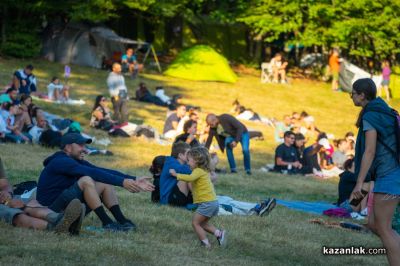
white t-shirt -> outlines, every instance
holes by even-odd
[[[280,68],[282,65],[282,61],[278,61],[274,58],[273,57],[270,63],[272,67]]]

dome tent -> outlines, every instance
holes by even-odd
[[[237,82],[237,77],[230,67],[227,59],[222,56],[209,46],[203,45],[198,45],[181,52],[164,73],[165,75],[178,78],[199,81],[218,81],[232,83]]]
[[[112,58],[115,53],[124,53],[128,46],[134,47],[138,50],[143,50],[145,54],[142,64],[151,52],[161,73],[161,70],[153,46],[149,43],[129,39],[121,37],[109,28],[100,26],[93,26],[83,23],[69,23],[65,25],[51,25],[44,35],[41,55],[50,61],[57,62],[64,64],[73,64],[98,68],[102,66],[102,60]]]

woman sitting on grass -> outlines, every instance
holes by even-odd
[[[107,131],[111,129],[116,123],[111,117],[111,112],[109,108],[108,107],[107,98],[102,95],[98,95],[96,98],[94,106],[92,110],[92,113],[90,122],[90,126],[93,127]]]
[[[176,177],[179,181],[191,182],[192,186],[193,202],[199,205],[193,217],[192,221],[192,225],[197,235],[201,242],[201,244],[207,248],[211,248],[211,245],[206,235],[206,232],[214,235],[217,239],[220,245],[225,245],[226,241],[226,233],[224,230],[220,230],[209,224],[209,220],[218,214],[219,206],[214,188],[209,175],[210,167],[210,156],[208,150],[203,147],[195,147],[188,151],[188,164],[193,171],[191,175],[177,174],[174,169],[170,169],[170,174]]]

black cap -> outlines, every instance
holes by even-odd
[[[68,144],[74,144],[72,143],[79,144],[88,144],[92,143],[92,139],[87,138],[83,137],[80,133],[66,133],[61,139],[61,143],[60,148],[62,149]]]

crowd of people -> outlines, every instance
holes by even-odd
[[[230,114],[207,114],[200,133],[197,128],[201,123],[198,108],[186,105],[166,95],[163,88],[157,88],[155,96],[151,94],[144,83],[140,83],[135,99],[168,107],[162,138],[173,141],[171,156],[154,158],[152,172],[156,177],[153,185],[147,177],[137,177],[114,170],[98,167],[83,159],[87,152],[86,145],[91,143],[92,139],[81,133],[80,125],[73,121],[55,118],[34,104],[31,96],[38,93],[36,80],[32,72],[33,68],[30,64],[24,69],[15,72],[12,86],[1,96],[0,139],[17,143],[40,142],[44,132],[54,132],[58,137],[58,146],[62,149],[47,158],[38,181],[36,199],[23,202],[14,195],[1,162],[0,165],[0,218],[10,225],[77,234],[86,215],[92,210],[101,222],[104,230],[115,231],[127,231],[136,229],[135,223],[124,215],[120,207],[114,186],[120,186],[131,192],[152,192],[153,201],[181,207],[193,204],[197,208],[192,220],[193,228],[202,245],[212,247],[206,233],[214,235],[221,246],[226,243],[226,231],[211,225],[210,220],[220,212],[222,199],[217,196],[213,184],[217,177],[219,159],[212,144],[214,137],[220,150],[226,154],[231,174],[239,173],[232,150],[240,144],[243,155],[244,172],[248,175],[252,175],[250,144],[250,132],[244,124]],[[368,227],[380,237],[387,249],[389,261],[394,265],[398,264],[399,237],[391,228],[390,220],[399,201],[400,189],[398,179],[399,174],[398,145],[398,116],[381,98],[376,97],[377,89],[371,79],[360,79],[354,83],[351,96],[355,105],[363,108],[357,123],[359,130],[357,138],[350,132],[340,139],[331,141],[330,136],[316,127],[314,117],[304,112],[285,115],[282,122],[268,120],[275,129],[276,150],[273,171],[285,174],[298,174],[328,177],[340,175],[338,204],[351,204],[353,199],[365,199],[359,210],[368,209]],[[114,63],[107,80],[113,111],[108,107],[106,95],[97,95],[91,115],[90,126],[109,131],[129,122],[128,103],[130,99],[120,63]],[[270,212],[275,206],[275,199],[267,199],[259,204],[249,204],[248,211],[261,215]],[[54,97],[68,97],[68,89],[60,85],[58,79],[54,78],[49,89]],[[251,112],[252,118],[265,122],[258,114]],[[140,70],[139,66],[128,66],[128,71]],[[106,213],[105,207],[112,213],[113,219]],[[368,198],[364,198],[366,189],[368,189]],[[388,194],[396,197],[387,198]]]

